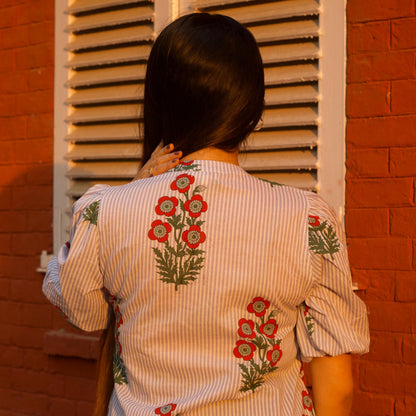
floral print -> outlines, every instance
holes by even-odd
[[[162,243],[166,241],[167,240],[172,229],[171,225],[168,223],[164,223],[160,220],[156,220],[151,224],[152,228],[153,229],[149,230],[148,235],[151,240],[158,240],[158,242]]]
[[[90,224],[97,225],[100,201],[95,201],[95,202],[89,205],[83,214],[83,220],[88,222],[89,220]]]
[[[170,198],[166,196],[159,198],[158,204],[155,209],[156,213],[159,215],[171,216],[175,213],[178,202],[177,198],[174,197]]]
[[[112,305],[115,316],[115,321],[116,325],[115,330],[115,348],[113,358],[113,367],[114,383],[120,385],[124,384],[128,384],[127,374],[124,362],[121,356],[122,352],[122,346],[119,339],[120,333],[119,329],[123,323],[123,319],[122,314],[120,310],[120,306],[121,300],[116,297],[110,293],[106,288],[105,290],[107,294],[109,303]]]
[[[160,415],[167,416],[171,416],[173,411],[176,409],[177,405],[172,403],[170,403],[166,405],[160,407],[155,410],[155,414]]]
[[[187,161],[183,161],[181,162],[176,166],[173,169],[174,172],[181,171],[189,171],[187,170],[199,171],[200,169],[200,165],[194,163],[194,160],[191,160]]]
[[[312,411],[313,409],[313,404],[312,399],[307,391],[303,391],[302,394],[302,401],[303,407],[307,410]]]
[[[332,260],[334,260],[334,254],[340,250],[340,244],[332,225],[326,220],[321,222],[319,216],[309,215],[308,218],[308,230],[309,248],[314,252],[322,255],[329,254]]]
[[[257,321],[241,318],[238,323],[239,327],[237,332],[240,337],[246,339],[241,339],[237,341],[233,353],[236,358],[243,359],[247,364],[240,363],[241,375],[242,380],[239,392],[253,391],[253,392],[264,383],[264,376],[276,370],[278,361],[280,361],[283,353],[280,346],[282,340],[275,337],[278,329],[278,324],[274,318],[278,311],[273,309],[266,317],[267,312],[270,307],[270,302],[262,297],[255,297],[247,307],[248,312],[255,315]]]
[[[148,235],[150,239],[164,244],[163,248],[152,247],[155,256],[156,266],[161,280],[166,283],[173,283],[176,291],[180,285],[187,285],[198,278],[205,261],[204,255],[205,251],[200,247],[206,240],[206,235],[201,228],[205,222],[201,219],[202,213],[207,211],[208,205],[201,194],[207,187],[200,185],[194,186],[195,177],[187,174],[179,174],[170,186],[170,190],[178,192],[177,196],[166,196],[160,197],[155,208],[156,214],[164,217],[164,221],[159,219],[152,222]],[[182,162],[182,166],[188,168],[197,166],[192,162]]]

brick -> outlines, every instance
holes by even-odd
[[[57,373],[67,376],[75,377],[84,378],[95,380],[97,372],[96,367],[96,360],[84,359],[82,358],[66,357],[49,355],[48,360],[48,369],[50,372]],[[98,354],[94,354],[95,356]]]
[[[394,208],[390,210],[391,214],[390,218],[391,222],[391,234],[394,235],[407,236],[412,237],[416,237],[416,208],[412,207],[413,208]]]
[[[349,22],[356,22],[371,21],[413,16],[415,11],[413,0],[367,0],[364,2],[361,0],[349,0],[347,4],[347,18]]]
[[[15,142],[14,156],[17,163],[26,163],[30,164],[34,163],[38,163],[38,164],[47,162],[52,163],[53,159],[53,149],[51,141],[48,139],[33,139],[29,140],[23,140]]]
[[[347,145],[362,148],[376,147],[405,146],[414,146],[416,139],[416,116],[395,116],[393,117],[382,117],[370,119],[353,119],[348,121],[347,126]]]
[[[416,48],[416,17],[405,19],[395,20],[391,22],[392,46],[395,49],[405,49]]]
[[[379,22],[373,22],[362,24],[352,24],[348,25],[347,36],[347,41],[348,55],[365,52],[385,51],[390,48],[390,21],[381,21]]]
[[[11,325],[9,329],[11,340],[10,342],[14,345],[19,346],[25,348],[43,348],[43,339],[46,328],[37,328],[14,325]]]
[[[0,49],[10,49],[25,46],[29,44],[29,31],[27,26],[22,26],[18,27],[13,27],[1,30],[0,33]]]
[[[40,209],[51,209],[52,205],[52,190],[50,186],[42,185],[37,186],[23,187],[15,187],[12,192],[12,201],[14,209],[28,209],[29,207],[33,210]]]
[[[4,94],[15,94],[29,91],[29,85],[28,81],[29,75],[27,71],[14,71],[2,75],[0,79],[0,90]],[[11,97],[8,97],[8,102],[10,101]],[[16,114],[15,110],[12,114]]]
[[[347,82],[356,82],[392,80],[414,78],[416,71],[415,65],[416,61],[415,51],[396,51],[385,53],[373,53],[354,55],[349,56],[347,67]]]
[[[409,205],[413,205],[413,180],[410,178],[401,178],[393,179],[388,178],[384,179],[373,179],[347,180],[347,200],[348,208],[368,208],[397,207]]]
[[[390,416],[394,414],[394,407],[395,399],[390,395],[386,395],[359,391],[354,394],[353,407],[353,416]],[[377,381],[373,381],[374,384]]]
[[[33,394],[10,390],[0,389],[0,408],[6,409],[11,412],[9,416],[19,416],[25,414],[29,414],[35,416],[44,416],[48,414],[48,397],[44,394]]]
[[[0,117],[8,118],[14,116],[16,113],[16,103],[15,96],[13,95],[7,94],[5,95],[0,95]],[[1,92],[1,88],[0,86],[0,90]]]
[[[52,163],[43,163],[41,164],[33,165],[29,167],[26,177],[28,185],[47,185],[52,186],[53,180],[53,167]],[[47,141],[46,145],[52,149],[53,144],[51,139],[49,145]]]
[[[411,397],[403,397],[405,398],[398,399],[395,404],[394,411],[395,411],[394,415],[397,416],[407,416],[412,415],[416,413],[416,399]],[[413,380],[413,385],[415,381],[416,380]]]
[[[391,333],[400,333],[411,334],[415,331],[416,323],[416,304],[392,302],[368,301],[366,303],[369,313],[370,331],[383,331]]]
[[[28,78],[29,87],[31,91],[40,90],[50,90],[51,99],[54,97],[52,92],[54,81],[54,72],[53,67],[41,67],[43,68],[38,68],[30,70]]]
[[[71,399],[77,399],[89,401],[93,401],[95,396],[95,380],[79,378],[77,377],[71,377],[65,376],[65,397]]]
[[[411,271],[407,272],[403,271],[397,273],[395,284],[395,300],[401,302],[416,302],[416,271]]]
[[[28,23],[46,21],[52,21],[54,17],[54,2],[49,0],[50,1],[40,0],[32,0],[16,7],[14,15],[15,23],[17,25],[23,25]]]
[[[35,45],[29,46],[15,50],[15,63],[17,69],[28,69],[41,67],[48,66],[52,65],[54,57],[53,45],[42,45]]]
[[[414,341],[414,334],[412,335],[405,335],[403,338],[403,353],[404,363],[409,364],[416,364],[416,344]]]
[[[15,160],[14,155],[15,157],[14,150],[14,143],[11,141],[2,141],[4,140],[0,141],[0,164],[10,163]]]
[[[346,213],[346,233],[348,237],[374,237],[389,235],[389,213],[388,209],[349,209]]]
[[[13,234],[12,237],[11,247],[13,255],[39,255],[44,250],[50,251],[51,247],[51,239],[52,237],[50,233],[25,233]]]
[[[11,341],[11,331],[12,325],[0,323],[0,345],[10,345]]]
[[[23,350],[19,348],[12,346],[7,346],[0,349],[0,366],[5,366],[22,367],[23,365]]]
[[[410,270],[412,267],[412,249],[411,240],[404,238],[350,238],[348,247],[350,262],[353,267],[361,269],[403,270]]]
[[[0,319],[3,322],[7,323],[11,316],[13,318],[13,322],[18,325],[28,326],[35,328],[46,328],[50,326],[51,322],[50,306],[45,304],[34,304],[24,303],[6,302],[0,301],[0,310],[5,313]]]
[[[4,7],[3,2],[0,14],[0,26],[1,28],[8,27],[12,26],[14,18],[14,13],[15,11],[13,7]]]
[[[24,231],[26,226],[26,218],[24,212],[8,211],[3,211],[1,215],[2,219],[0,222],[0,232],[17,232]]]
[[[0,125],[0,137],[11,140],[16,139],[21,139],[26,137],[26,117],[20,116],[21,117],[5,118],[2,119]]]
[[[395,176],[416,176],[416,147],[411,148],[407,147],[405,148],[392,148],[390,152],[390,173]]]
[[[14,51],[12,50],[0,50],[0,73],[8,72],[13,70],[15,68],[15,64]],[[0,13],[1,17],[2,13]]]
[[[15,279],[10,282],[10,292],[9,296],[10,300],[15,301],[25,302],[32,303],[45,303],[45,298],[42,292],[42,284],[41,280],[21,280]]]
[[[24,279],[35,278],[39,278],[39,274],[35,271],[39,264],[40,254],[33,256],[22,256],[4,255],[0,255],[0,276],[10,278]],[[11,234],[7,236],[11,238]]]
[[[390,100],[391,96],[390,89],[390,83],[386,82],[379,83],[367,83],[351,84],[347,85],[347,116],[351,118],[358,117],[381,116],[390,114]]]
[[[3,254],[10,254],[11,252],[11,235],[9,234],[0,234],[0,253]]]
[[[55,399],[51,399],[50,404],[49,411],[51,415],[70,416],[76,416],[76,405],[74,401],[72,400],[57,398],[53,398]]]
[[[52,216],[52,210],[43,210],[41,211],[31,211],[26,213],[26,231],[31,232],[52,232],[52,225],[53,221]]]
[[[403,359],[402,352],[402,338],[397,336],[397,334],[380,332],[376,332],[374,331],[371,336],[370,341],[370,352],[362,356],[362,360],[377,361],[388,363],[401,363]]]
[[[54,38],[54,24],[53,19],[49,21],[43,21],[29,25],[28,29],[29,31],[29,38],[31,44],[39,44],[50,43]]]
[[[27,167],[24,165],[19,165],[0,165],[0,183],[6,186],[10,186],[11,196],[13,197],[14,186],[19,186],[25,185],[26,181],[26,173]],[[7,209],[13,208],[12,203],[13,198],[11,198],[10,204]]]
[[[385,177],[389,175],[389,152],[387,148],[377,149],[352,149],[348,150],[346,162],[347,164],[347,174],[349,178],[360,177],[358,178],[367,177],[372,177],[374,178]]]
[[[10,293],[10,283],[9,279],[0,278],[0,299],[5,299],[5,300],[9,299]]]
[[[12,189],[9,185],[8,187],[0,187],[0,210],[9,210],[11,206],[11,203]]]
[[[7,388],[11,387],[11,381],[10,383],[11,375],[11,367],[7,366],[0,366],[0,388]]]
[[[391,95],[392,107],[392,112],[396,114],[407,114],[416,112],[416,104],[414,99],[416,92],[416,80],[403,80],[401,81],[392,81],[392,91]]]
[[[28,117],[27,134],[27,138],[39,138],[39,137],[43,138],[48,137],[53,138],[53,113],[46,113],[44,114],[32,114]]]
[[[77,403],[77,416],[89,416],[93,414],[94,404],[93,402],[89,402],[81,401]]]
[[[35,114],[44,113],[49,113],[53,111],[53,95],[51,91],[42,91],[38,91],[16,95],[16,107],[18,115],[37,113]]]
[[[44,372],[35,371],[27,369],[12,369],[11,380],[14,388],[20,391],[31,393],[46,393],[50,396],[63,396],[64,390],[64,377],[56,374],[51,374]]]
[[[387,271],[381,270],[362,270],[352,269],[353,281],[359,282],[359,285],[364,287],[363,293],[360,297],[366,302],[367,300],[372,301],[376,300],[391,301],[395,300],[395,287],[396,271],[392,270]]]
[[[42,350],[30,349],[24,349],[23,358],[23,367],[26,368],[39,371],[45,371],[48,367],[48,358],[46,354]]]

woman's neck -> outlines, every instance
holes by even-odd
[[[181,159],[184,160],[211,160],[223,162],[238,165],[238,150],[230,152],[220,149],[212,147],[208,147],[210,148],[205,148],[187,155]]]

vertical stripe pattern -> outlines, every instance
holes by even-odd
[[[115,385],[109,411],[109,415],[133,415],[246,416],[269,414],[280,416],[299,416],[312,414],[304,405],[302,393],[306,390],[301,377],[299,355],[305,360],[325,355],[337,355],[348,352],[363,353],[368,350],[368,324],[365,306],[352,292],[347,255],[341,229],[333,212],[319,196],[293,188],[275,185],[256,179],[237,166],[215,161],[194,161],[195,169],[174,171],[118,187],[99,187],[91,190],[75,205],[71,246],[50,263],[44,283],[45,295],[66,314],[71,322],[85,330],[97,330],[106,326],[108,309],[103,287],[118,299],[122,322],[119,328],[120,355],[125,365],[128,383]],[[258,388],[241,393],[243,364],[249,366],[251,361],[235,355],[236,341],[256,342],[251,338],[243,338],[238,334],[240,320],[259,322],[263,319],[247,307],[257,299],[268,301],[267,314],[273,311],[277,326],[276,338],[282,353],[274,371],[264,375]],[[177,285],[164,281],[160,266],[172,252],[184,258],[177,263],[184,266],[187,257],[178,250],[178,240],[191,254],[205,258],[193,281]],[[340,242],[340,250],[333,256],[318,254],[308,248],[308,215],[313,215],[332,225]],[[207,207],[193,220],[176,229],[175,215],[182,221],[189,214],[180,201],[189,200],[193,194],[200,194]],[[156,209],[160,197],[178,198],[175,214],[161,216]],[[185,231],[190,230],[196,223],[205,236],[196,247],[186,244]],[[84,211],[95,201],[100,201],[97,225],[82,220]],[[194,177],[188,193],[175,189],[174,183],[183,174]],[[171,225],[168,239],[163,241],[164,229],[153,226],[157,220]],[[259,357],[256,349],[253,361]],[[158,249],[163,257],[155,255]],[[177,405],[173,411],[169,404]]]

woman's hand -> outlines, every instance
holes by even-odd
[[[133,179],[133,181],[158,175],[163,173],[173,168],[178,164],[180,159],[182,155],[182,151],[171,152],[174,148],[173,144],[169,144],[163,147],[161,142],[153,152],[150,158],[143,167],[141,167],[136,175]]]

